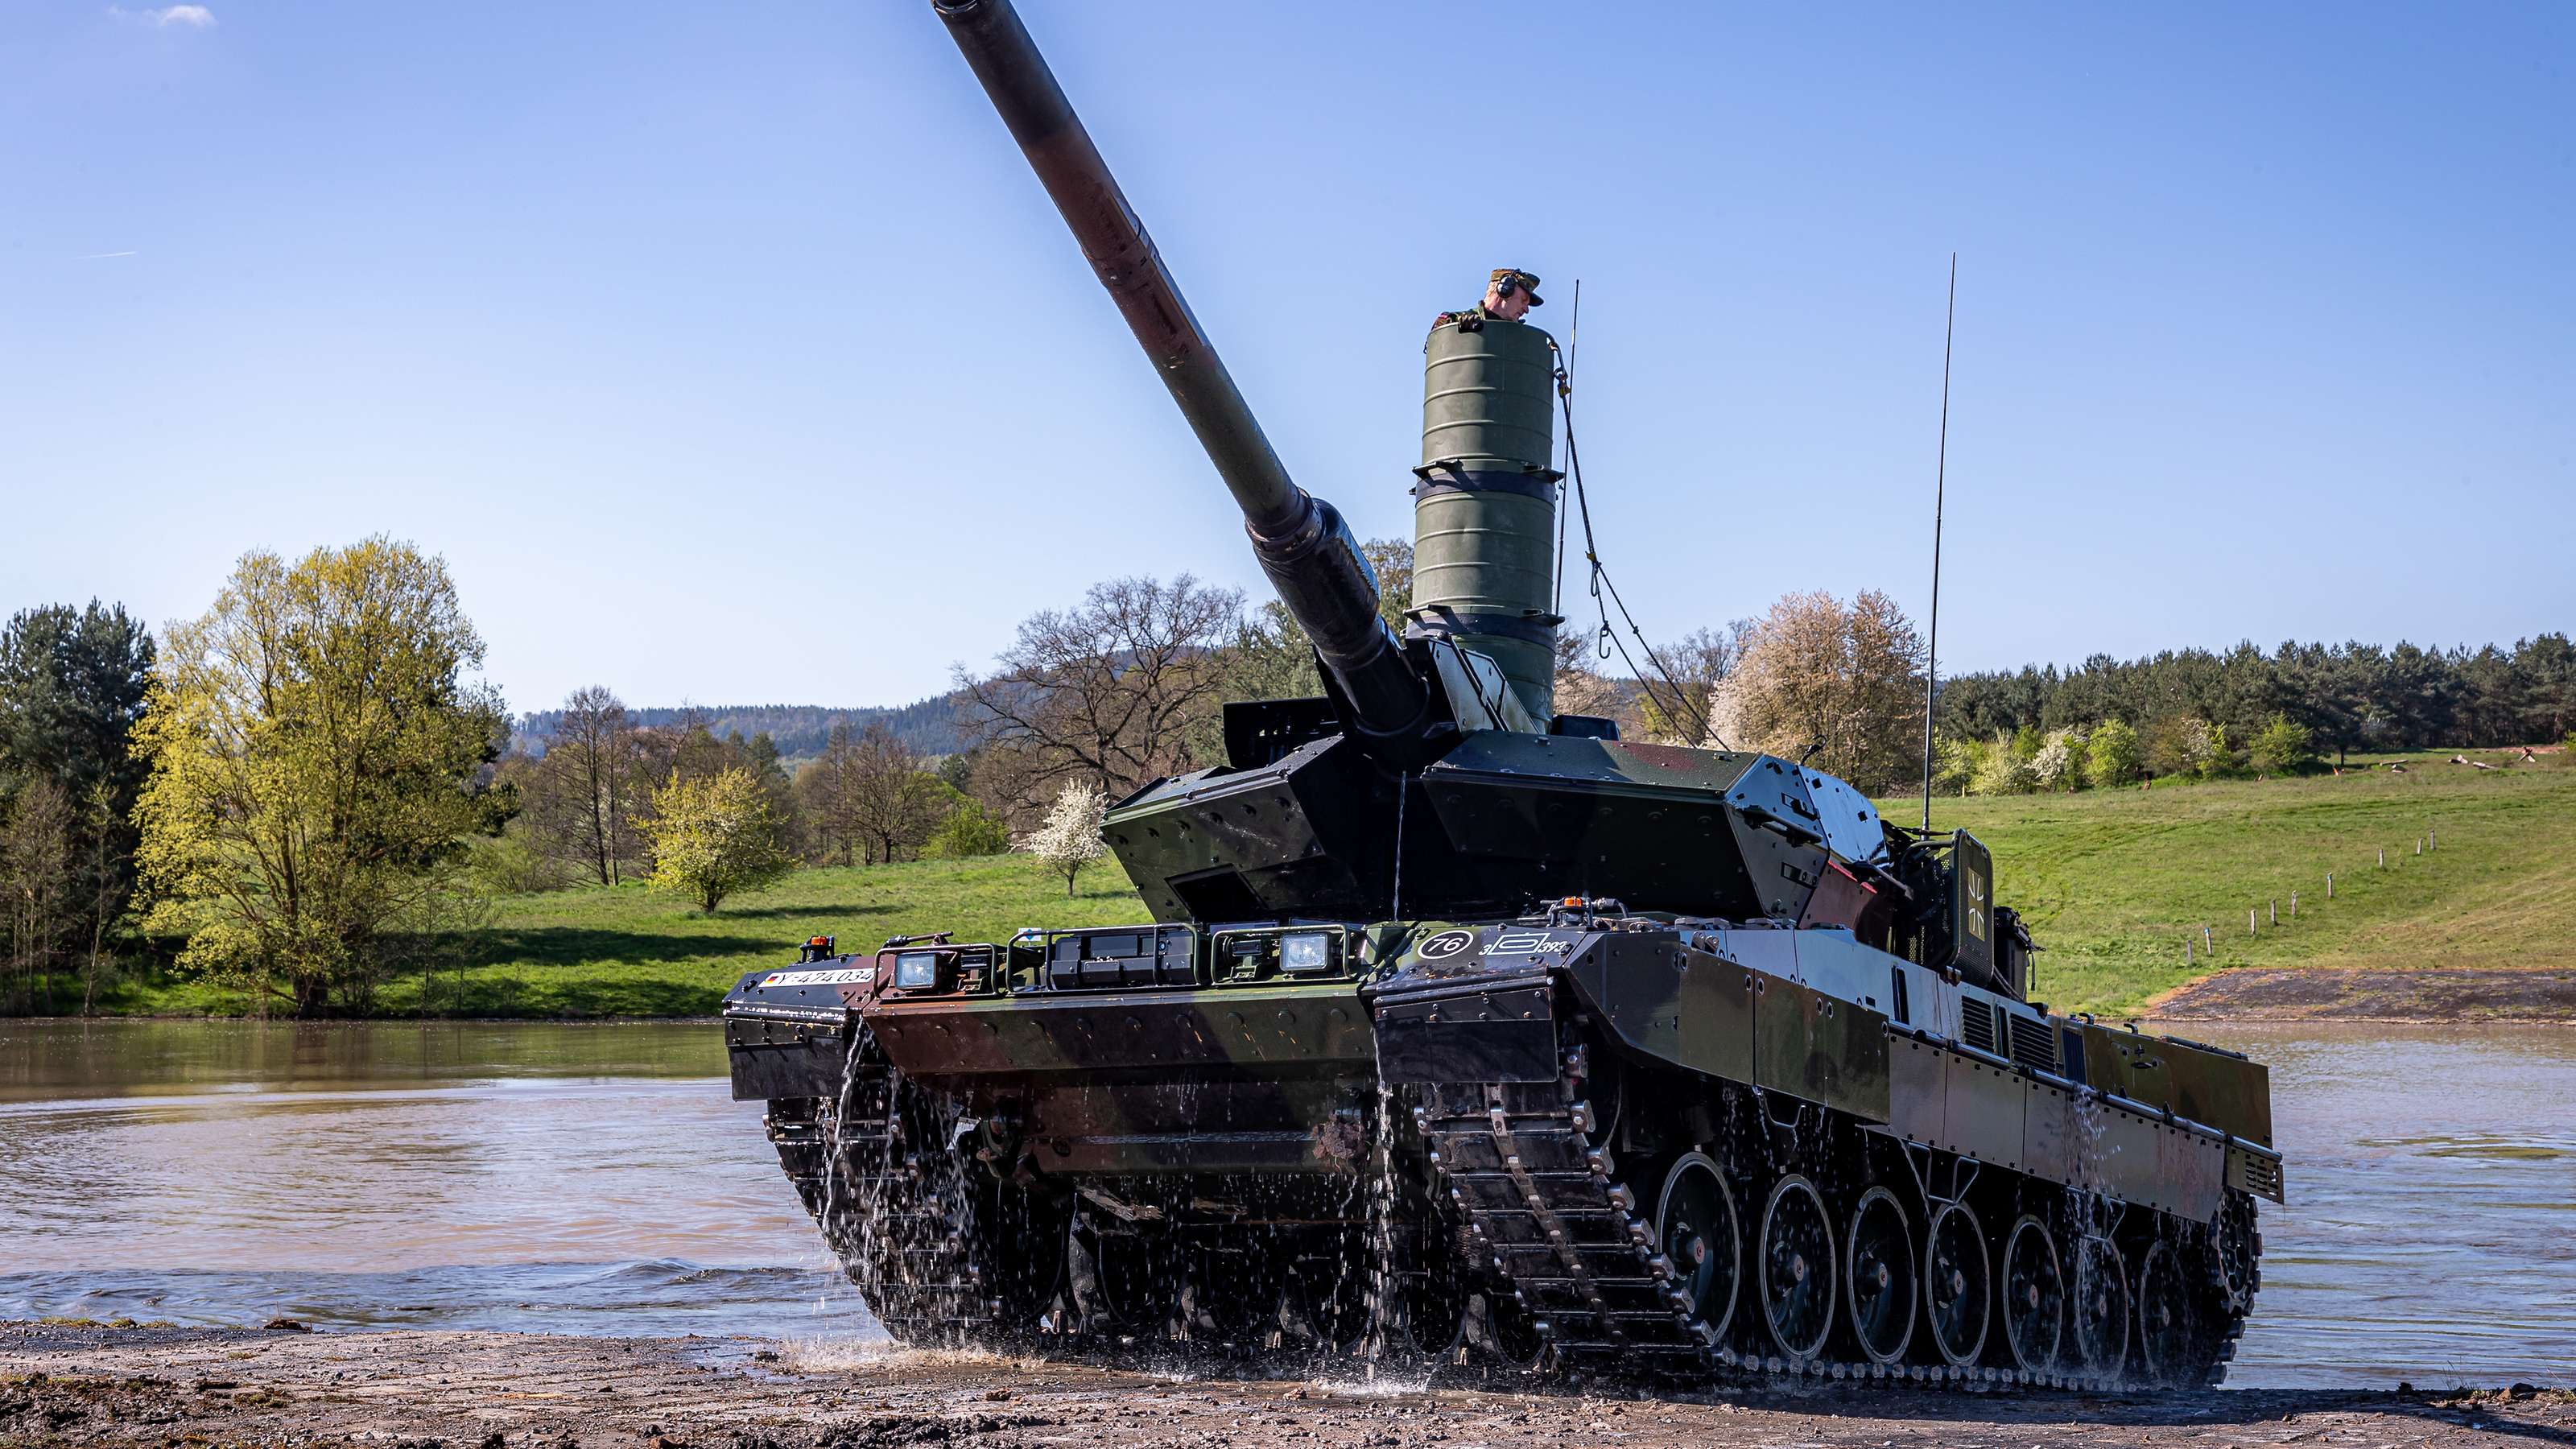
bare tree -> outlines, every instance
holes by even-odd
[[[856,786],[856,735],[845,720],[832,724],[823,753],[800,769],[794,782],[820,847],[818,854],[824,858],[837,851],[843,865],[852,864],[860,834],[853,797]]]
[[[1196,767],[1191,727],[1221,704],[1223,671],[1210,656],[1233,636],[1244,606],[1240,591],[1206,588],[1187,574],[1167,585],[1150,578],[1127,578],[1093,586],[1073,610],[1042,612],[1021,623],[1015,644],[998,657],[999,669],[979,678],[959,669],[958,682],[986,741],[1018,749],[1032,760],[1026,786],[1049,793],[1067,779],[1091,779],[1114,800],[1155,778]]]
[[[50,778],[38,777],[21,787],[0,830],[0,889],[5,889],[13,975],[12,1006],[23,1013],[37,1010],[40,984],[52,963],[56,939],[73,874],[72,840],[76,812],[66,792]],[[49,991],[42,1004],[51,1011]]]
[[[1754,626],[1751,620],[1738,620],[1722,629],[1700,628],[1673,642],[1654,647],[1643,662],[1649,673],[1640,683],[1639,707],[1646,734],[1657,741],[1708,748],[1721,747],[1714,725],[1716,692],[1732,671]]]
[[[638,852],[631,822],[638,796],[634,731],[627,708],[608,687],[593,685],[576,690],[565,700],[561,722],[538,771],[554,809],[544,812],[562,844],[602,886],[617,884]]]
[[[918,847],[938,827],[956,793],[940,779],[922,769],[922,755],[879,723],[871,722],[856,739],[849,764],[847,800],[850,826],[861,841],[868,864],[892,862],[900,852]]]

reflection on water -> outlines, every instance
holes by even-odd
[[[2263,1206],[2264,1284],[2230,1382],[2251,1386],[2330,1384],[2576,1382],[2576,1028],[2331,1025],[2252,1026],[2214,1031],[2198,1022],[2185,1033],[2247,1052],[2271,1065],[2277,1138],[2287,1158],[2288,1207]]]
[[[288,1026],[245,1023],[0,1024],[0,1317],[71,1316],[253,1324],[279,1314],[319,1324],[658,1334],[872,1335],[874,1326],[835,1281],[759,1130],[759,1106],[727,1100],[719,1033],[709,1024]],[[2292,1205],[2263,1213],[2266,1281],[2232,1381],[2256,1386],[2576,1380],[2576,1028],[2246,1027],[2214,1035],[2270,1064]]]
[[[856,1331],[867,1322],[850,1293],[829,1290],[818,1241],[761,1134],[759,1105],[728,1100],[720,1033],[710,1025],[106,1023],[0,1023],[0,1314],[253,1324],[280,1315],[322,1324],[646,1333],[811,1333],[828,1290],[827,1322]]]

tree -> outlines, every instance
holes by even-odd
[[[848,768],[847,808],[850,828],[863,841],[867,864],[888,863],[925,841],[960,800],[959,794],[923,768],[920,754],[879,723],[871,722],[856,740]]]
[[[1068,898],[1073,896],[1076,877],[1083,866],[1107,853],[1102,831],[1107,805],[1106,793],[1090,780],[1075,780],[1064,786],[1040,827],[1020,842],[1018,848],[1039,858],[1066,877]]]
[[[1028,786],[1041,788],[1082,777],[1121,797],[1155,778],[1196,767],[1193,737],[1221,702],[1224,677],[1212,654],[1233,637],[1244,603],[1238,591],[1205,588],[1185,573],[1167,585],[1150,578],[1127,578],[1093,586],[1073,610],[1045,611],[1026,619],[992,675],[957,675],[982,741],[1019,749],[1029,761]]]
[[[606,686],[594,685],[575,690],[565,699],[561,721],[547,748],[540,773],[562,808],[555,838],[603,886],[618,884],[639,845],[630,818],[635,806],[637,760],[631,720],[625,704]]]
[[[1006,825],[978,801],[962,798],[920,848],[923,857],[935,859],[959,859],[1002,853],[1010,848],[1010,836]]]
[[[42,981],[52,964],[63,921],[74,901],[76,815],[65,790],[51,779],[40,777],[21,787],[0,824],[0,886],[5,886],[11,974],[9,1006],[21,1014],[51,1007],[50,994],[42,991]]]
[[[453,916],[468,838],[497,832],[512,810],[508,795],[479,784],[507,733],[498,692],[465,679],[485,654],[442,560],[380,536],[343,549],[319,548],[292,566],[267,551],[245,554],[207,615],[172,628],[136,739],[151,768],[138,805],[140,875],[154,893],[153,924],[188,937],[180,963],[285,999],[304,1017],[338,1006],[363,1008],[392,955],[388,935]]]
[[[769,796],[749,769],[735,765],[694,780],[674,770],[666,784],[652,792],[652,816],[639,822],[653,853],[652,885],[690,899],[705,914],[713,914],[728,896],[774,883],[792,870],[792,860],[777,840],[777,826]]]
[[[92,601],[83,610],[60,604],[21,611],[0,632],[0,818],[5,818],[12,796],[35,780],[51,781],[72,808],[66,844],[71,863],[63,889],[81,908],[57,914],[54,927],[63,938],[40,943],[48,954],[73,944],[79,922],[92,922],[89,975],[94,978],[111,929],[123,916],[134,885],[132,815],[145,770],[133,747],[132,731],[144,708],[154,656],[154,640],[123,608]]]
[[[794,783],[805,808],[822,858],[837,852],[843,865],[853,864],[860,831],[855,807],[857,738],[846,720],[831,725],[822,754],[799,770]]]
[[[2276,714],[2249,741],[2249,763],[2259,774],[2292,773],[2307,767],[2314,759],[2309,730],[2284,714]]]
[[[1738,620],[1723,630],[1700,628],[1676,641],[1653,649],[1644,664],[1650,675],[1639,681],[1639,708],[1646,734],[1657,741],[1709,748],[1719,747],[1714,726],[1715,694],[1732,671],[1754,626],[1751,620]]]
[[[1748,629],[1732,669],[1718,691],[1717,732],[1737,748],[1761,750],[1795,759],[1821,745],[1816,765],[1870,791],[1895,787],[1919,770],[1923,650],[1914,629],[1887,595],[1865,590],[1847,607],[1823,592],[1786,595]]]
[[[2074,789],[2081,779],[2086,742],[2083,734],[2071,729],[2061,729],[2050,732],[2030,762],[2031,775],[2040,789],[2050,791]]]
[[[2141,743],[2137,730],[2115,716],[2095,726],[2088,740],[2086,772],[2091,783],[2098,788],[2111,788],[2131,783],[2140,776]]]

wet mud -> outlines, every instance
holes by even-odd
[[[1221,1364],[1141,1368],[732,1339],[616,1339],[486,1333],[203,1330],[0,1324],[0,1445],[197,1445],[359,1443],[390,1449],[572,1449],[873,1449],[936,1444],[1154,1449],[1212,1446],[1536,1446],[1973,1445],[2576,1444],[2576,1394],[2548,1388],[2215,1391],[2139,1396],[1989,1395],[1962,1391],[1905,1397],[1830,1387],[1729,1400],[1643,1396],[1632,1390],[1528,1392],[1470,1379],[1435,1384],[1241,1377]]]
[[[2208,1021],[2551,1022],[2576,1023],[2576,970],[2447,969],[2395,970],[2312,967],[2292,969],[2239,968],[2220,971],[2179,987],[2147,1004],[2145,1015],[2167,1022]]]

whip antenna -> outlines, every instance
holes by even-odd
[[[1938,608],[1942,526],[1946,486],[1946,434],[1951,374],[1952,345],[1955,327],[1956,251],[1951,256],[1945,331],[1943,380],[1938,454],[1936,460],[1936,502],[1931,601],[1928,638],[1922,764],[1924,833],[1930,833],[1934,747],[1933,712],[1937,671]]]

